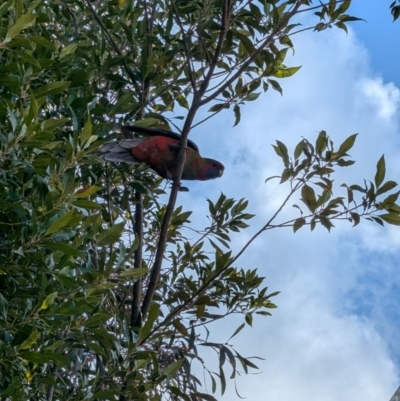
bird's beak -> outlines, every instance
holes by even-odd
[[[223,168],[222,170],[221,168],[219,171],[218,169],[218,177],[222,177],[222,176],[224,172]]]

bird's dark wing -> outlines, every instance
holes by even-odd
[[[130,126],[126,126],[122,127],[122,132],[126,131],[130,133],[134,132],[141,133],[153,136],[162,136],[180,140],[181,136],[178,134],[174,132],[168,130],[155,128],[141,127],[143,126],[128,125]],[[199,152],[198,146],[192,141],[189,138],[187,141],[188,146],[197,152]]]

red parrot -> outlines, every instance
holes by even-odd
[[[117,142],[110,142],[103,145],[100,150],[105,161],[122,162],[132,164],[144,163],[149,166],[162,177],[168,179],[172,179],[176,173],[177,161],[180,144],[180,135],[170,131],[160,129],[156,129],[134,126],[124,126],[121,131],[129,135],[132,131],[151,135],[151,137],[144,137],[124,140]],[[181,179],[184,180],[198,180],[203,181],[216,178],[221,177],[224,171],[224,166],[219,162],[215,160],[201,157],[197,145],[188,139],[185,162]]]

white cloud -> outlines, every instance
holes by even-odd
[[[236,340],[237,347],[246,355],[254,354],[267,358],[261,365],[264,373],[240,379],[240,392],[250,400],[285,400],[307,401],[314,399],[321,401],[367,399],[371,401],[388,401],[398,385],[400,368],[394,365],[393,349],[400,356],[400,349],[393,346],[399,335],[399,312],[391,322],[386,306],[392,311],[397,306],[393,291],[400,286],[394,254],[399,252],[399,232],[397,228],[382,228],[363,221],[359,227],[341,224],[329,235],[319,226],[312,234],[306,227],[294,235],[291,230],[274,230],[260,237],[237,263],[248,268],[258,267],[271,291],[282,290],[276,301],[279,307],[267,320],[256,319],[255,328],[244,331]],[[192,209],[196,201],[195,221],[199,221],[206,210],[204,197],[217,198],[220,189],[229,197],[250,199],[250,212],[256,212],[258,217],[245,235],[234,240],[235,251],[279,207],[288,190],[274,182],[263,185],[266,176],[279,174],[282,168],[270,145],[277,138],[293,147],[303,136],[313,140],[318,130],[325,129],[337,145],[353,132],[360,132],[355,148],[350,152],[357,161],[355,167],[342,169],[335,182],[362,183],[363,177],[374,178],[376,162],[384,152],[387,159],[387,178],[396,179],[400,172],[399,120],[400,91],[393,83],[386,83],[370,71],[367,51],[350,30],[348,37],[337,29],[320,34],[305,34],[296,38],[296,56],[287,65],[304,65],[297,75],[282,82],[284,98],[275,93],[267,93],[256,102],[247,104],[242,112],[242,123],[233,129],[233,116],[218,116],[196,130],[192,138],[199,144],[204,155],[220,159],[227,167],[223,179],[191,185],[191,192],[180,197]],[[231,382],[227,399],[235,399],[233,387]],[[384,268],[379,268],[378,258],[384,258]],[[236,328],[234,321],[226,337]],[[375,282],[369,275],[381,276]]]
[[[362,103],[359,107],[365,109],[369,109],[373,115],[377,115],[380,119],[387,120],[393,119],[398,111],[400,100],[400,90],[392,83],[383,84],[383,78],[365,78],[359,81],[361,95],[360,99]]]

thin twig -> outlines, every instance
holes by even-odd
[[[144,343],[150,337],[158,330],[162,327],[166,325],[176,316],[183,310],[193,303],[196,298],[213,282],[228,268],[240,257],[250,245],[272,222],[278,215],[282,210],[292,196],[298,189],[303,183],[299,181],[294,187],[288,195],[282,204],[274,214],[262,228],[258,230],[242,248],[237,254],[237,255],[228,261],[224,267],[220,269],[217,273],[204,282],[197,291],[194,292],[192,296],[188,299],[181,305],[177,307],[167,315],[165,319],[154,327],[152,331],[146,337],[142,339],[141,343]]]
[[[175,175],[173,182],[169,199],[160,231],[159,241],[157,247],[155,260],[151,272],[148,287],[142,305],[142,318],[144,319],[147,314],[155,293],[159,278],[168,236],[168,232],[177,197],[186,156],[187,139],[195,116],[200,106],[200,100],[208,86],[212,73],[216,66],[220,54],[227,29],[227,16],[228,0],[223,0],[223,10],[224,12],[221,32],[216,52],[214,55],[212,64],[209,71],[209,75],[203,82],[199,90],[194,95],[193,100],[184,124],[181,134],[180,147],[177,159],[177,166]]]
[[[50,387],[49,385],[46,396],[46,401],[52,401],[54,395],[54,391],[55,387],[56,386],[52,385]],[[55,364],[52,369],[52,375],[53,379],[57,379],[56,378],[58,372],[58,368]]]
[[[210,81],[212,77],[222,51],[222,49],[228,30],[229,20],[228,15],[229,17],[229,9],[228,11],[229,4],[229,0],[222,0],[222,21],[220,34],[218,40],[216,49],[214,54],[208,71],[205,78],[200,87],[201,97],[203,95],[208,87]]]
[[[292,11],[286,13],[286,14],[273,30],[262,43],[259,48],[255,50],[251,56],[244,62],[239,70],[234,74],[218,89],[214,93],[207,97],[201,100],[200,106],[202,106],[213,100],[218,96],[233,83],[254,60],[262,51],[266,47],[271,43],[277,33],[282,29],[282,25],[292,18],[298,11],[298,8],[303,4],[302,0],[298,0],[298,1],[294,6]]]
[[[135,251],[134,260],[134,268],[141,268],[142,264],[143,238],[143,214],[142,197],[140,193],[136,190],[135,195],[136,204],[135,211],[135,217],[134,234],[138,237],[139,245]],[[131,327],[136,328],[140,328],[142,323],[140,307],[141,303],[142,281],[143,280],[139,279],[133,283],[131,310],[131,318],[130,323]]]
[[[85,0],[88,7],[96,22],[98,23],[106,37],[106,38],[114,50],[119,56],[123,56],[123,54],[112,37],[107,28],[104,24],[101,19],[96,12],[91,3],[90,0]],[[134,73],[123,58],[122,62],[126,72],[130,79],[139,97],[141,93],[140,88],[137,82]]]
[[[195,94],[197,90],[196,85],[196,81],[194,76],[193,69],[191,62],[191,57],[190,52],[187,45],[188,43],[188,37],[185,32],[184,29],[182,22],[180,18],[177,10],[174,1],[171,2],[175,13],[177,23],[181,31],[184,44],[184,48],[187,61],[188,71],[189,76],[192,86],[194,94]]]
[[[192,129],[200,125],[209,119],[213,117],[221,111],[223,110],[221,109],[213,113],[199,122],[198,122],[192,126]]]

